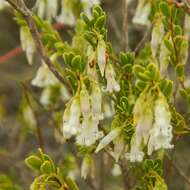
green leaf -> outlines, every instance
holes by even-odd
[[[87,16],[83,13],[81,13],[80,17],[83,19],[86,24],[86,25],[91,26],[91,22]]]
[[[84,68],[83,67],[82,59],[80,55],[75,56],[72,60],[72,63],[71,64],[74,69],[79,71],[82,72]]]
[[[160,4],[160,9],[164,16],[167,16],[165,17],[170,18],[171,12],[170,8],[167,3],[163,2]]]
[[[184,65],[182,64],[178,64],[175,69],[176,71],[176,73],[177,77],[182,78],[184,77]]]
[[[170,97],[172,95],[173,87],[173,82],[170,80],[166,80],[168,79],[164,80],[161,82],[161,87],[162,91],[166,97]]]
[[[71,190],[79,190],[79,189],[74,181],[69,177],[66,178],[66,183],[69,187]]]
[[[104,26],[106,18],[106,17],[105,13],[104,15],[100,16],[95,23],[95,27],[98,29],[102,29],[103,25]]]
[[[179,92],[182,97],[186,99],[190,98],[189,97],[189,95],[187,91],[183,89],[180,89]]]
[[[139,80],[136,82],[136,87],[137,87],[139,91],[143,91],[145,88],[147,84],[146,82]]]
[[[102,9],[99,5],[96,6],[92,9],[96,11],[97,11],[97,12],[100,16],[104,13]]]
[[[138,78],[138,73],[144,73],[145,72],[145,68],[139,65],[134,65],[133,68],[133,72]]]
[[[40,168],[40,171],[45,174],[49,174],[54,172],[54,167],[51,162],[46,160],[45,163],[44,161]]]
[[[129,53],[127,53],[121,52],[119,56],[121,64],[122,65],[133,65],[134,63],[134,54],[132,53],[127,52]]]
[[[153,63],[150,63],[147,68],[148,69],[148,73],[147,73],[150,77],[151,78],[154,80],[158,80],[159,78],[159,74],[157,66]]]
[[[41,164],[42,164],[42,160],[38,157],[34,155],[32,155],[27,158],[25,160],[26,165],[30,168],[34,170],[40,170]]]
[[[66,64],[71,65],[71,62],[74,56],[75,55],[71,52],[69,53],[64,53],[63,57]]]

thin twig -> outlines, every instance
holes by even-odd
[[[123,0],[123,31],[124,45],[124,50],[127,51],[128,51],[128,47],[129,43],[128,38],[128,5],[127,0]]]
[[[30,107],[37,122],[36,130],[39,143],[40,148],[44,151],[44,142],[41,129],[39,125],[38,118],[37,114],[36,113],[30,100],[30,98],[28,94],[27,86],[23,83],[21,83],[24,90],[22,91],[24,91],[24,95],[28,104]]]
[[[147,28],[146,32],[145,32],[143,37],[137,45],[134,50],[135,53],[137,53],[144,44],[146,41],[148,37],[151,30],[151,26]]]
[[[68,87],[68,89],[72,89],[70,87],[70,85],[66,79],[59,73],[54,65],[51,61],[44,48],[40,38],[40,35],[37,29],[35,22],[33,18],[33,16],[30,10],[28,9],[23,1],[24,0],[5,0],[11,5],[12,5],[15,9],[21,13],[27,22],[33,39],[36,46],[36,48],[41,58],[48,67],[53,74],[54,74],[57,79]]]

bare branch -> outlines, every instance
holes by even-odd
[[[128,39],[128,5],[127,0],[123,0],[123,30],[124,44],[124,50],[127,51],[128,49],[128,42],[129,44]]]

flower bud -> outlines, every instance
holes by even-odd
[[[139,2],[136,10],[135,15],[132,20],[133,23],[143,25],[150,25],[150,24],[149,17],[148,19],[151,9],[151,5],[148,1],[148,3],[146,3],[146,0],[139,0]]]
[[[92,115],[95,120],[98,120],[103,119],[102,108],[102,97],[101,90],[98,84],[94,83],[92,89],[91,99],[91,103]]]
[[[20,29],[20,36],[21,44],[23,51],[25,51],[27,59],[30,65],[31,64],[33,63],[33,59],[36,47],[35,49],[35,45],[32,38],[29,28],[26,26],[22,26]]]
[[[103,39],[102,38],[98,41],[97,52],[97,60],[101,75],[102,76],[104,76],[104,74],[106,63],[106,45]]]
[[[107,80],[107,86],[106,91],[110,92],[111,93],[114,91],[118,92],[119,90],[120,92],[120,87],[119,83],[115,80],[115,77],[116,75],[114,70],[112,64],[109,63],[108,65],[107,63],[105,76]]]

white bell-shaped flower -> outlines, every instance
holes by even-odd
[[[36,75],[34,79],[33,79],[31,83],[33,86],[42,87],[46,87],[52,85],[58,84],[59,82],[58,80],[54,75],[49,69],[45,63],[42,63],[42,64],[38,70]]]
[[[91,155],[87,154],[87,156],[86,154],[82,162],[81,171],[81,177],[85,179],[86,179],[88,175],[93,178],[94,178],[95,172],[95,167],[93,159]]]
[[[21,46],[23,50],[26,54],[27,59],[29,64],[32,64],[33,62],[33,60],[36,48],[35,49],[35,45],[32,38],[29,28],[26,26],[22,26],[20,29],[20,34]]]
[[[130,153],[127,153],[126,155],[126,159],[129,160],[131,161],[129,162],[142,162],[144,157],[144,152],[139,148],[141,147],[135,146],[133,145],[131,148]],[[134,144],[136,144],[135,142]]]
[[[159,47],[163,39],[164,33],[165,33],[164,28],[164,24],[163,26],[162,20],[159,19],[156,23],[154,27],[153,26],[151,41],[151,48],[153,57],[156,58],[156,55]]]
[[[71,9],[68,5],[68,2],[66,0],[62,0],[62,4],[60,16],[59,14],[56,19],[57,21],[58,22],[63,23],[63,24],[72,26],[75,25],[76,21],[76,19],[74,15],[72,10]]]
[[[33,111],[29,105],[26,105],[23,109],[22,114],[23,112],[23,118],[24,122],[26,122],[28,126],[31,126],[29,127],[34,129],[37,125],[37,122]]]
[[[106,64],[106,46],[105,42],[102,37],[101,37],[98,42],[97,51],[97,62],[100,70],[101,76],[105,76],[104,75]]]
[[[171,121],[171,115],[169,109],[169,107],[164,97],[163,96],[158,98],[155,103],[155,121],[153,127],[150,131],[150,137],[148,145],[148,154],[151,155],[154,150],[158,150],[161,148],[168,149],[173,148],[173,144],[172,146],[171,143],[173,136],[172,131],[172,127],[170,123]]]
[[[116,75],[113,67],[111,63],[108,63],[106,67],[105,75],[107,82],[107,86],[106,91],[110,92],[111,93],[114,91],[118,92],[119,90],[120,92],[120,87],[119,83],[115,80]]]
[[[75,97],[70,104],[66,108],[63,117],[63,129],[62,127],[63,134],[65,138],[69,138],[74,135],[76,135],[79,129],[80,123],[80,118],[81,114],[80,107],[80,99],[77,97]]]
[[[168,71],[167,71],[170,60],[170,55],[171,53],[166,46],[164,40],[161,42],[160,51],[159,59],[160,65],[160,73],[161,77],[166,77],[168,73]]]
[[[99,120],[103,119],[102,106],[102,95],[101,90],[98,84],[97,83],[93,83],[92,89],[91,100],[91,110],[93,119],[98,120]]]
[[[133,111],[134,115],[134,119],[135,131],[131,141],[131,146],[130,153],[127,154],[127,159],[128,159],[132,162],[138,162],[142,161],[144,154],[142,150],[143,148],[143,146],[147,145],[147,144],[149,137],[149,131],[151,130],[153,122],[153,118],[152,103],[151,99],[146,92],[143,92],[137,100]],[[149,98],[149,102],[147,102],[147,98]]]
[[[90,100],[90,96],[87,89],[86,88],[86,87],[83,83],[82,88],[80,92],[80,100],[81,110],[83,117],[89,117],[91,113]]]
[[[94,120],[90,117],[85,117],[84,119],[83,117],[83,122],[82,122],[80,130],[76,138],[77,145],[78,144],[83,146],[87,146],[87,147],[92,145],[95,144],[98,139],[102,138],[103,134],[102,132],[98,130],[98,122],[99,124],[98,120]]]
[[[149,16],[151,10],[151,6],[150,2],[146,2],[146,0],[139,0],[138,6],[137,6],[135,14],[132,20],[132,21],[134,24],[145,25],[150,25]]]
[[[50,22],[52,22],[52,19],[56,17],[58,12],[58,2],[59,4],[58,0],[37,0],[36,2],[35,9],[37,10],[37,14],[40,18],[48,20]]]
[[[153,116],[150,110],[145,111],[144,109],[145,113],[141,115],[137,122],[136,129],[135,127],[135,132],[131,142],[131,147],[130,152],[128,155],[128,159],[132,162],[139,162],[143,160],[144,153],[143,153],[142,149],[143,145],[146,145],[148,141],[149,136],[149,132],[152,126],[153,120]],[[147,107],[147,109],[151,109],[149,108]]]
[[[41,95],[40,99],[40,103],[44,106],[47,107],[45,106],[49,106],[51,97],[52,95],[52,91],[51,86],[48,86],[44,88]]]
[[[104,148],[111,142],[117,138],[120,134],[121,133],[121,129],[120,128],[116,128],[112,130],[111,131],[111,132],[102,139],[98,145],[95,151],[97,153]]]

